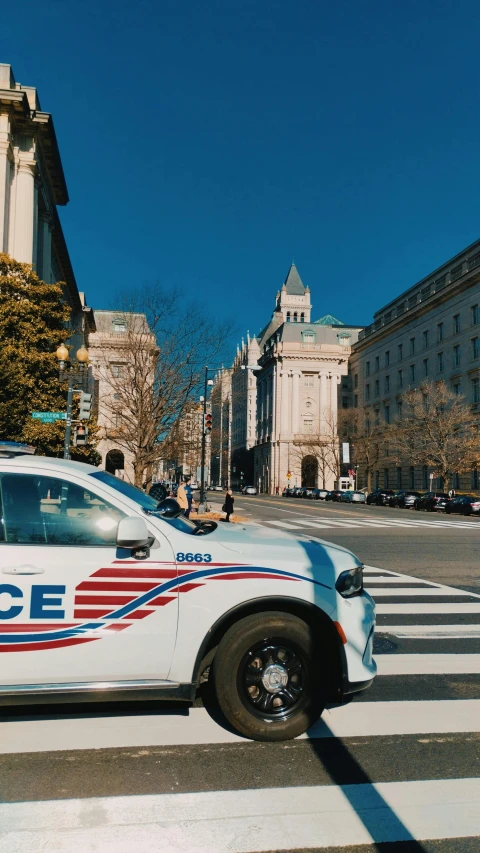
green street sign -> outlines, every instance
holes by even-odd
[[[31,418],[39,420],[44,423],[50,423],[54,422],[58,420],[66,420],[66,412],[31,412]]]

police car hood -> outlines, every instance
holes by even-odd
[[[278,557],[284,559],[289,558],[300,563],[304,562],[319,565],[336,565],[343,571],[361,565],[357,557],[341,546],[323,540],[313,539],[308,536],[296,535],[279,530],[275,530],[258,525],[247,525],[238,524],[219,528],[215,532],[216,540],[229,550],[248,556],[260,556],[274,559]]]

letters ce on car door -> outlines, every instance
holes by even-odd
[[[147,560],[133,559],[131,551],[115,547],[118,521],[129,513],[90,487],[88,482],[32,473],[11,473],[0,474],[0,685],[127,680],[166,679],[173,654],[177,624],[178,596],[174,588],[143,605],[140,597],[176,574],[173,551],[167,539],[158,533]]]

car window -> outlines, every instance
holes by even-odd
[[[13,544],[59,545],[68,546],[90,546],[115,545],[118,522],[125,514],[82,484],[76,484],[59,478],[32,474],[15,474],[5,473],[0,476],[0,491],[3,508],[2,519],[3,541]]]

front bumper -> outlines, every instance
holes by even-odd
[[[373,656],[373,647],[375,624],[375,603],[372,597],[364,590],[363,594],[344,599],[340,595],[337,607],[337,619],[342,625],[347,641],[343,648],[342,694],[348,694],[365,689],[371,684],[376,674],[377,668]]]

